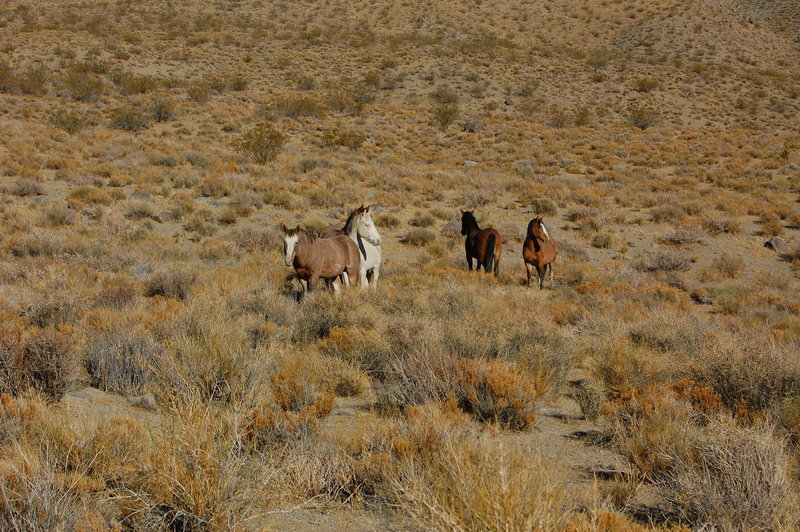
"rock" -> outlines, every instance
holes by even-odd
[[[125,399],[133,406],[143,408],[149,410],[156,410],[156,402],[155,397],[153,393],[148,393],[141,396],[126,396]]]
[[[384,119],[379,119],[378,121],[377,119],[375,123],[378,125],[388,125],[388,121]]]
[[[774,235],[771,239],[764,243],[765,247],[772,249],[780,253],[784,253],[788,251],[789,247],[787,243],[781,238]]]
[[[466,168],[471,168],[476,167],[479,163],[475,161],[469,160],[465,160],[463,163]]]
[[[166,223],[174,221],[174,215],[169,211],[161,211],[155,215],[154,219],[161,223]]]
[[[475,133],[484,125],[481,121],[473,119],[468,119],[464,121],[463,130],[464,132]]]
[[[48,198],[43,196],[41,196],[34,198],[31,202],[31,206],[37,207],[45,205],[49,203],[50,201]]]
[[[791,173],[800,170],[800,165],[799,165],[791,163],[783,166],[781,170],[785,173]]]
[[[370,210],[375,213],[379,213],[385,210],[386,210],[387,206],[384,204],[379,203],[375,204],[371,204],[370,206]]]
[[[145,201],[150,201],[152,198],[152,194],[147,190],[143,189],[139,189],[134,192],[130,198]]]
[[[543,407],[539,409],[539,413],[546,416],[559,418],[563,418],[567,416],[567,411],[563,408],[559,408]]]
[[[595,477],[608,480],[626,478],[630,473],[630,471],[610,466],[598,465],[588,467],[588,472]]]

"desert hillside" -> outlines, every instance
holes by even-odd
[[[800,524],[800,4],[790,0],[468,0],[388,1],[8,0],[0,9],[0,530],[569,530],[795,530]],[[367,206],[382,241],[379,281],[335,293],[326,286],[304,296],[293,268],[286,265],[283,225],[316,233]],[[540,216],[558,250],[553,282],[528,288],[522,252],[529,220]],[[498,276],[468,271],[461,228],[462,209],[502,238]]]

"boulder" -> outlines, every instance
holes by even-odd
[[[789,247],[785,240],[776,236],[774,236],[763,244],[766,247],[772,249],[779,253],[784,253],[788,251]]]

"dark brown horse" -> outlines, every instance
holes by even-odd
[[[499,232],[494,229],[481,229],[478,224],[472,212],[460,210],[462,223],[461,234],[466,236],[465,245],[466,257],[470,272],[473,268],[473,258],[477,260],[476,271],[483,267],[487,273],[493,270],[496,278],[499,274],[499,265],[502,249],[502,240]]]
[[[550,284],[552,289],[553,283],[553,266],[555,262],[557,254],[557,248],[556,241],[549,235],[541,217],[538,217],[531,220],[528,225],[527,231],[522,253],[527,273],[527,286],[531,286],[532,273],[535,267],[537,275],[539,289],[543,288],[544,279],[548,269],[550,274]]]
[[[304,292],[311,292],[316,288],[320,279],[335,279],[340,276],[344,285],[350,285],[350,275],[354,276],[354,284],[358,284],[361,261],[361,255],[355,242],[347,236],[336,236],[324,239],[316,237],[301,229],[299,225],[293,229],[289,229],[284,225],[282,229],[284,234],[284,248],[285,262],[287,266],[293,266],[298,275]],[[334,290],[339,291],[337,286],[334,282]]]

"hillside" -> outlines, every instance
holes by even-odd
[[[277,1],[27,0],[0,6],[0,470],[0,528],[72,530],[506,530],[793,529],[798,527],[798,443],[800,439],[800,14],[797,2],[746,0],[579,0]],[[343,221],[359,205],[367,205],[382,238],[383,264],[377,289],[302,294],[292,269],[285,264],[283,225],[312,231]],[[459,210],[473,210],[481,227],[496,227],[504,242],[499,278],[467,271]],[[527,289],[521,251],[529,219],[541,215],[559,250],[553,285]]]

